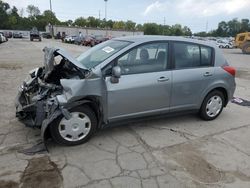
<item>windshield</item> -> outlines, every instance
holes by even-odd
[[[130,44],[132,42],[114,40],[110,40],[100,44],[92,48],[80,55],[77,59],[79,62],[87,68],[90,69],[98,65],[108,58],[112,56],[114,54]]]

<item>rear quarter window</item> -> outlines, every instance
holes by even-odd
[[[212,48],[208,47],[201,46],[200,48],[201,56],[201,66],[211,66],[212,64]]]
[[[177,69],[196,68],[210,66],[214,65],[213,64],[213,50],[211,47],[205,46],[198,44],[189,43],[181,42],[177,42],[175,43],[174,44],[174,60],[175,68]]]

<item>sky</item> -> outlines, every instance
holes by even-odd
[[[111,19],[116,21],[121,20],[125,21],[130,20],[140,24],[152,22],[169,25],[179,24],[188,26],[193,32],[208,31],[216,29],[220,21],[228,21],[234,18],[243,19],[241,18],[246,18],[250,19],[250,0],[136,0],[108,0],[107,5],[107,19]],[[99,13],[102,20],[105,16],[105,4],[104,0],[52,0],[52,9],[55,13],[58,19],[62,21],[69,20],[69,19],[73,20],[78,17],[82,16],[85,17],[92,16],[99,18]],[[31,4],[37,6],[41,12],[50,8],[49,4],[49,0],[2,0],[8,3],[12,6],[15,6],[19,9],[24,9],[24,16],[27,16],[26,7]]]

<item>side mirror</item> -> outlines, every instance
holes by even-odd
[[[119,79],[121,76],[121,70],[120,66],[114,66],[112,69],[111,83],[119,83]]]

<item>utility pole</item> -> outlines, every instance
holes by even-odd
[[[166,22],[166,18],[164,17],[163,30],[163,35],[165,35],[165,28]]]
[[[50,0],[50,4],[51,18],[51,22],[53,22],[52,9],[52,4],[51,0]],[[54,34],[53,23],[51,23],[51,34],[54,39]]]
[[[104,0],[105,2],[105,21],[106,33],[106,37],[108,35],[107,26],[107,1],[109,0]]]
[[[101,18],[101,11],[99,9],[99,21]]]
[[[52,13],[52,5],[51,0],[50,1],[50,9]]]
[[[208,20],[206,23],[206,34],[208,31]]]
[[[109,0],[104,0],[105,2],[105,21],[107,21],[107,1]]]

